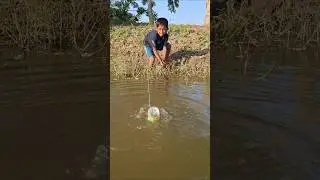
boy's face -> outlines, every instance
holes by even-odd
[[[156,27],[156,30],[159,36],[161,37],[165,34],[167,33],[167,28],[163,25],[158,25],[158,27]]]

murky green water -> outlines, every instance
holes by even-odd
[[[148,105],[147,81],[139,80],[111,81],[110,104],[111,117],[110,122],[110,176],[112,180],[123,179],[210,179],[210,136],[209,83],[190,83],[186,84],[182,82],[159,80],[152,81],[150,84],[151,94],[151,104],[166,110],[171,117],[169,122],[164,123],[158,126],[145,126],[147,121],[143,118],[136,117],[140,108]]]

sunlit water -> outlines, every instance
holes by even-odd
[[[145,111],[148,104],[147,80],[127,80],[123,81],[111,81],[110,104],[111,117],[110,122],[110,176],[112,180],[125,179],[210,179],[210,152],[209,89],[209,83],[187,83],[173,81],[159,80],[152,81],[150,84],[151,94],[151,104],[163,109],[167,114],[162,117],[166,119],[160,123],[152,124],[148,123],[145,117],[138,114],[142,107]]]
[[[216,158],[214,162],[216,169],[216,178],[221,180],[228,179],[271,179],[316,180],[320,179],[320,133],[319,129],[320,121],[320,75],[318,58],[313,54],[287,53],[281,52],[260,53],[251,57],[246,77],[241,75],[238,60],[234,59],[235,55],[222,55],[218,57],[217,66],[215,71],[216,79],[215,86],[216,98],[212,105],[214,110],[212,115],[215,119],[212,124],[215,140]],[[279,63],[271,73],[265,76],[260,72],[268,72],[275,62]]]

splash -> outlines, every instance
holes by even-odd
[[[143,121],[147,121],[148,117],[148,105],[145,105],[141,107],[140,108],[135,115],[135,118],[140,120]],[[160,107],[159,109],[160,111],[160,121],[158,122],[163,123],[161,122],[168,123],[171,119],[172,121],[172,117],[165,108]]]

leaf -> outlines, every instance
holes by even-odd
[[[139,6],[137,2],[132,2],[133,9],[134,8],[139,8]]]
[[[142,0],[142,4],[145,5],[147,4],[147,0]]]

